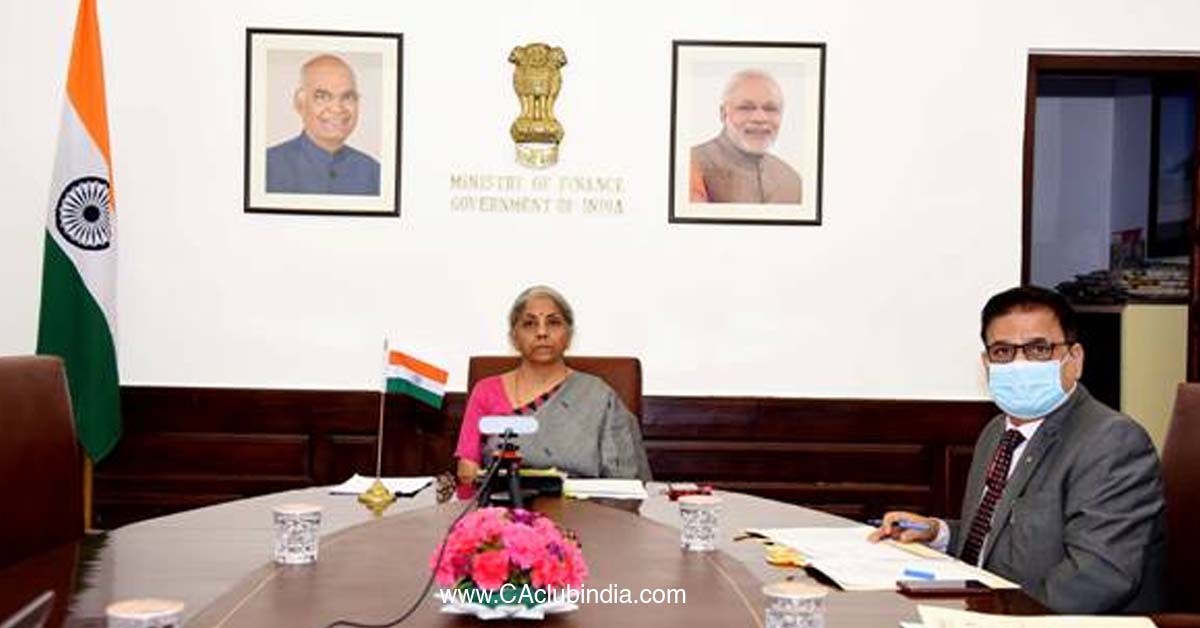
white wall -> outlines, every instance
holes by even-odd
[[[100,0],[120,232],[119,358],[124,383],[309,388],[368,388],[376,384],[378,343],[384,333],[452,372],[451,388],[463,388],[467,355],[505,350],[504,313],[515,292],[534,281],[553,284],[567,294],[578,310],[577,353],[641,355],[650,394],[975,398],[979,396],[977,312],[986,296],[1019,280],[1021,142],[1027,54],[1031,48],[1183,50],[1196,47],[1200,6],[1190,0],[1162,0],[1149,9],[1125,0],[856,2],[724,2],[463,3],[268,1],[159,2]],[[245,29],[252,26],[404,32],[405,38],[402,219],[249,215],[241,212]],[[670,226],[666,222],[671,39],[820,41],[828,43],[823,227]],[[0,74],[6,78],[0,113],[8,139],[0,153],[4,209],[0,216],[0,354],[28,352],[34,347],[43,226],[75,1],[4,1],[0,6]],[[512,163],[507,127],[516,111],[506,56],[513,45],[539,39],[565,47],[569,59],[557,112],[568,132],[557,173],[623,176],[629,201],[623,216],[536,216],[450,213],[448,179],[452,172],[524,173]]]

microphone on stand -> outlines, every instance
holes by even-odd
[[[515,415],[513,416],[489,416],[481,418],[479,425],[481,434],[490,435],[499,435],[502,440],[501,447],[494,452],[492,464],[479,491],[477,499],[481,506],[491,502],[495,502],[494,495],[497,491],[493,485],[493,478],[500,469],[504,469],[507,475],[508,493],[508,503],[514,508],[524,508],[524,498],[520,486],[519,472],[522,459],[518,445],[514,442],[517,436],[537,433],[538,421],[534,417]]]
[[[486,416],[481,418],[479,422],[479,430],[482,435],[499,435],[504,436],[506,432],[510,432],[514,435],[526,435],[536,433],[539,425],[538,421],[534,416],[513,415],[509,416]]]

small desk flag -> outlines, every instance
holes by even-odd
[[[441,408],[448,378],[448,372],[396,350],[388,350],[385,368],[385,389],[387,393],[399,393],[411,396],[435,408]]]

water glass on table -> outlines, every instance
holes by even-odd
[[[686,495],[677,499],[681,520],[681,547],[689,551],[715,551],[719,530],[719,519],[722,499],[713,495]]]
[[[126,600],[115,602],[106,607],[107,628],[175,628],[181,625],[181,616],[185,605],[181,602],[173,600],[147,598]]]
[[[825,628],[825,598],[828,590],[823,587],[792,581],[785,581],[766,585],[761,589],[766,597],[765,622],[764,628]]]
[[[273,508],[274,530],[273,559],[276,563],[286,565],[299,565],[315,563],[317,559],[320,533],[321,506],[307,504],[285,504]]]

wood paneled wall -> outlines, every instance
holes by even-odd
[[[657,480],[708,482],[722,488],[757,494],[862,519],[896,507],[941,515],[957,514],[974,439],[995,409],[987,402],[953,401],[682,397],[650,395],[644,399],[643,433],[651,466]],[[125,435],[115,452],[95,468],[95,526],[105,528],[176,511],[279,490],[340,482],[353,473],[373,474],[380,399],[378,393],[363,391],[266,390],[132,386],[122,388]],[[387,397],[383,465],[385,475],[433,474],[448,470],[466,395],[451,392],[440,411],[403,396]]]

